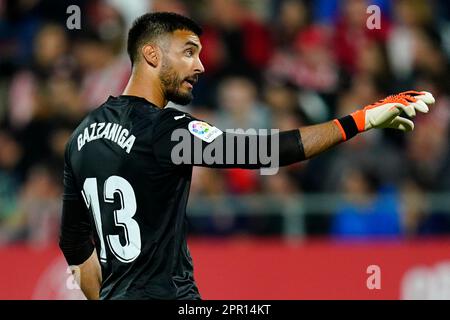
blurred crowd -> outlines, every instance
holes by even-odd
[[[61,204],[63,155],[65,144],[72,131],[86,114],[112,96],[120,95],[130,74],[130,65],[125,48],[127,31],[134,18],[147,11],[174,11],[194,18],[203,28],[201,57],[206,70],[194,91],[195,101],[185,109],[221,128],[290,129],[322,122],[344,115],[393,93],[412,89],[432,91],[437,103],[428,115],[417,115],[415,131],[407,134],[386,130],[378,130],[361,135],[314,159],[281,169],[276,176],[261,176],[257,170],[217,170],[194,168],[190,205],[200,200],[212,203],[224,198],[257,195],[278,200],[280,204],[270,214],[231,209],[227,202],[204,209],[210,214],[191,217],[191,231],[196,234],[253,234],[272,235],[283,233],[283,206],[290,199],[307,198],[309,194],[338,193],[343,195],[332,214],[304,212],[304,231],[309,235],[357,236],[361,237],[384,236],[405,237],[421,235],[450,233],[450,210],[433,209],[429,194],[450,195],[450,77],[449,73],[450,39],[449,3],[444,0],[382,0],[374,1],[354,0],[103,0],[86,1],[50,0],[0,0],[0,244],[27,240],[36,245],[55,242],[58,232]],[[75,3],[81,10],[81,29],[69,29],[67,8]],[[366,11],[370,3],[381,7],[380,28],[369,29],[366,23],[371,14]],[[300,215],[295,206],[289,209]]]

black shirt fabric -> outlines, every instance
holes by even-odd
[[[187,244],[187,229],[186,210],[192,173],[192,163],[174,164],[171,151],[178,142],[173,140],[173,132],[177,129],[188,131],[191,145],[200,144],[203,151],[213,140],[227,136],[224,132],[184,112],[171,108],[160,109],[143,98],[132,96],[111,97],[101,106],[89,114],[75,130],[67,144],[65,156],[64,177],[63,213],[61,227],[60,246],[69,264],[74,265],[81,264],[90,256],[95,246],[101,266],[102,276],[100,299],[201,299],[194,279],[193,264]],[[301,148],[301,140],[296,130],[284,137],[285,145],[292,144],[288,161],[279,161],[284,165],[299,161],[304,154]],[[258,168],[265,165],[260,163],[234,165],[210,164],[200,161],[197,165],[212,167],[229,167]],[[190,157],[194,161],[194,151]]]

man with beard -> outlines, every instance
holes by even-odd
[[[184,112],[165,107],[169,100],[183,106],[192,100],[192,88],[204,69],[199,57],[202,47],[200,42],[201,28],[193,21],[176,13],[159,13],[144,14],[134,22],[128,37],[128,52],[132,65],[132,74],[122,96],[108,98],[106,102],[87,116],[74,132],[67,144],[65,156],[63,210],[60,240],[60,246],[68,263],[79,268],[81,289],[88,299],[201,299],[194,280],[192,260],[187,245],[186,210],[193,165],[221,168],[246,168],[251,169],[267,167],[269,163],[261,158],[255,145],[266,147],[279,166],[284,166],[310,158],[366,130],[387,127],[408,131],[413,129],[413,121],[399,116],[402,111],[413,117],[417,111],[428,112],[428,105],[434,102],[432,95],[425,92],[407,92],[392,96],[342,118],[316,125],[267,135],[249,135],[225,132]],[[196,158],[198,151],[184,153],[182,162],[172,152],[178,145],[173,133],[187,133],[189,146],[200,146],[200,155],[219,140],[223,142],[215,145],[216,154],[232,161],[210,161]],[[243,155],[243,161],[235,160]]]

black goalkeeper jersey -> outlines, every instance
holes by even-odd
[[[84,262],[92,253],[94,245],[101,265],[102,277],[100,299],[201,299],[194,279],[192,261],[187,244],[187,230],[186,211],[193,165],[221,168],[243,168],[252,169],[268,167],[267,157],[259,156],[262,149],[278,157],[280,167],[305,159],[299,129],[270,135],[238,134],[225,132],[188,114],[172,108],[160,109],[143,98],[123,95],[118,97],[111,97],[101,106],[89,114],[75,130],[67,144],[65,155],[63,207],[61,227],[60,246],[69,264],[78,265]],[[279,141],[279,149],[274,149]]]
[[[172,108],[160,109],[143,98],[131,96],[110,97],[101,107],[89,114],[73,133],[66,150],[64,203],[66,207],[72,202],[83,203],[84,207],[79,204],[72,207],[84,208],[86,212],[74,212],[70,215],[78,215],[80,227],[92,226],[95,245],[102,270],[103,281],[100,295],[101,299],[200,299],[193,275],[193,266],[186,240],[186,209],[193,166],[175,166],[171,160],[172,132],[177,128],[188,128],[189,123],[195,121],[191,116]],[[220,130],[216,129],[216,135],[220,135]]]

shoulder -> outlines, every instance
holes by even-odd
[[[174,108],[169,107],[162,110],[159,114],[156,120],[156,125],[160,128],[167,127],[174,128],[186,126],[190,121],[197,120],[195,117],[188,113]]]
[[[186,112],[178,110],[174,108],[165,108],[161,113],[160,118],[158,122],[159,128],[158,132],[156,132],[156,137],[158,134],[171,133],[178,129],[182,129],[187,134],[200,139],[209,143],[224,132],[207,122],[203,120],[197,118]]]
[[[193,119],[194,117],[190,114],[187,112],[175,108],[169,107],[167,107],[160,111],[160,119],[163,120],[170,120],[172,119],[176,121],[176,120],[185,118],[188,119]]]

